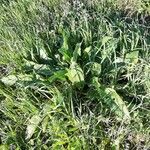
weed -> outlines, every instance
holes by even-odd
[[[0,58],[0,114],[1,118],[0,123],[0,149],[16,149],[20,150],[25,149],[84,149],[143,149],[147,150],[150,146],[149,139],[150,129],[149,131],[150,114],[149,110],[150,90],[150,79],[149,75],[150,65],[149,59],[150,55],[150,37],[148,33],[150,33],[148,18],[149,14],[148,8],[150,6],[148,2],[139,0],[137,4],[133,1],[97,0],[86,1],[82,0],[69,1],[47,0],[34,1],[23,0],[19,1],[15,0],[2,1],[0,3],[0,47],[1,51]],[[145,20],[140,21],[143,15]]]

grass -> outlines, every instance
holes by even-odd
[[[78,150],[82,149],[89,150],[97,149],[104,150],[110,149],[119,150],[131,150],[129,149],[148,150],[150,147],[150,130],[149,126],[150,120],[149,102],[150,98],[150,39],[150,14],[150,5],[149,1],[139,0],[138,2],[132,1],[110,0],[105,1],[101,0],[90,0],[92,1],[78,0],[73,1],[65,0],[31,0],[1,0],[0,5],[0,48],[1,52],[0,57],[0,133],[0,150],[11,149],[20,150],[43,149],[61,150],[59,149]]]

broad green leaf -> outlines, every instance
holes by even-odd
[[[97,90],[101,87],[101,85],[98,80],[98,77],[93,77],[92,80],[93,85],[95,86]]]
[[[73,62],[70,67],[70,70],[69,68],[67,73],[68,74],[66,74],[68,78],[72,83],[73,85],[83,83],[84,81],[84,75],[83,71],[77,63]]]
[[[69,49],[68,42],[69,35],[68,34],[66,30],[66,33],[64,29],[62,32],[63,38],[63,48],[67,50]]]
[[[72,62],[77,62],[78,55],[79,56],[81,56],[81,43],[77,43],[79,44],[76,44],[76,47],[73,53]]]
[[[127,53],[125,57],[125,61],[126,63],[130,63],[137,64],[138,61],[139,51],[130,51],[132,52]]]
[[[98,77],[94,77],[92,81],[93,84],[96,90],[95,92],[97,91],[97,93],[95,93],[95,96],[98,94],[98,97],[102,97],[104,103],[106,103],[107,107],[117,115],[119,119],[130,119],[130,117],[128,109],[124,102],[114,89],[105,87],[105,86],[100,84],[98,80]]]
[[[47,65],[40,64],[36,64],[35,63],[34,68],[37,74],[48,76],[49,76],[53,73],[52,72],[49,66]]]
[[[63,43],[60,49],[59,48],[59,52],[63,55],[63,59],[68,62],[70,62],[71,56],[71,51],[70,53],[68,43],[69,33],[68,32],[62,29],[61,34],[62,32],[63,38]]]
[[[40,58],[44,59],[48,59],[48,57],[47,53],[45,49],[41,49],[39,50],[40,56]]]
[[[60,48],[59,51],[63,56],[63,60],[69,62],[70,62],[71,58],[71,54],[70,54],[69,50],[68,50],[64,48]]]
[[[10,75],[6,77],[4,77],[0,80],[7,86],[11,86],[14,85],[17,81],[18,80],[16,76],[14,75]]]
[[[85,47],[84,54],[86,54],[90,55],[90,52],[92,47],[90,46],[86,48]]]
[[[99,76],[101,72],[101,64],[100,64],[96,62],[95,61],[92,65],[92,69],[91,70],[93,75],[95,76]]]
[[[55,82],[53,81],[58,80],[65,81],[66,79],[66,75],[67,71],[65,70],[61,70],[54,72],[54,73],[48,80],[51,82]]]
[[[7,145],[0,145],[0,150],[9,150],[9,146]]]
[[[35,131],[38,126],[39,122],[40,124],[41,119],[39,115],[35,115],[29,120],[26,130],[26,139],[30,139],[33,135]]]
[[[126,119],[130,119],[130,115],[128,109],[126,105],[122,99],[117,93],[114,89],[110,88],[106,88],[105,91],[109,96],[110,94],[111,99],[114,100],[114,101],[117,105],[120,111],[120,114],[117,115],[121,116]]]

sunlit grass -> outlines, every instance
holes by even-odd
[[[0,118],[0,149],[52,149],[56,150],[65,149],[83,149],[87,150],[94,149],[124,149],[142,149],[147,150],[150,146],[149,140],[150,131],[149,127],[150,119],[149,105],[150,95],[150,63],[149,59],[150,55],[150,48],[149,9],[150,5],[148,2],[139,0],[137,4],[133,1],[93,0],[86,2],[83,0],[67,1],[27,0],[9,0],[0,2],[0,69]],[[131,8],[127,8],[130,3]]]

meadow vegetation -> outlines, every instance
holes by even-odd
[[[148,150],[150,147],[150,48],[150,4],[149,0],[47,0],[1,0],[0,3],[0,150],[79,150]]]

